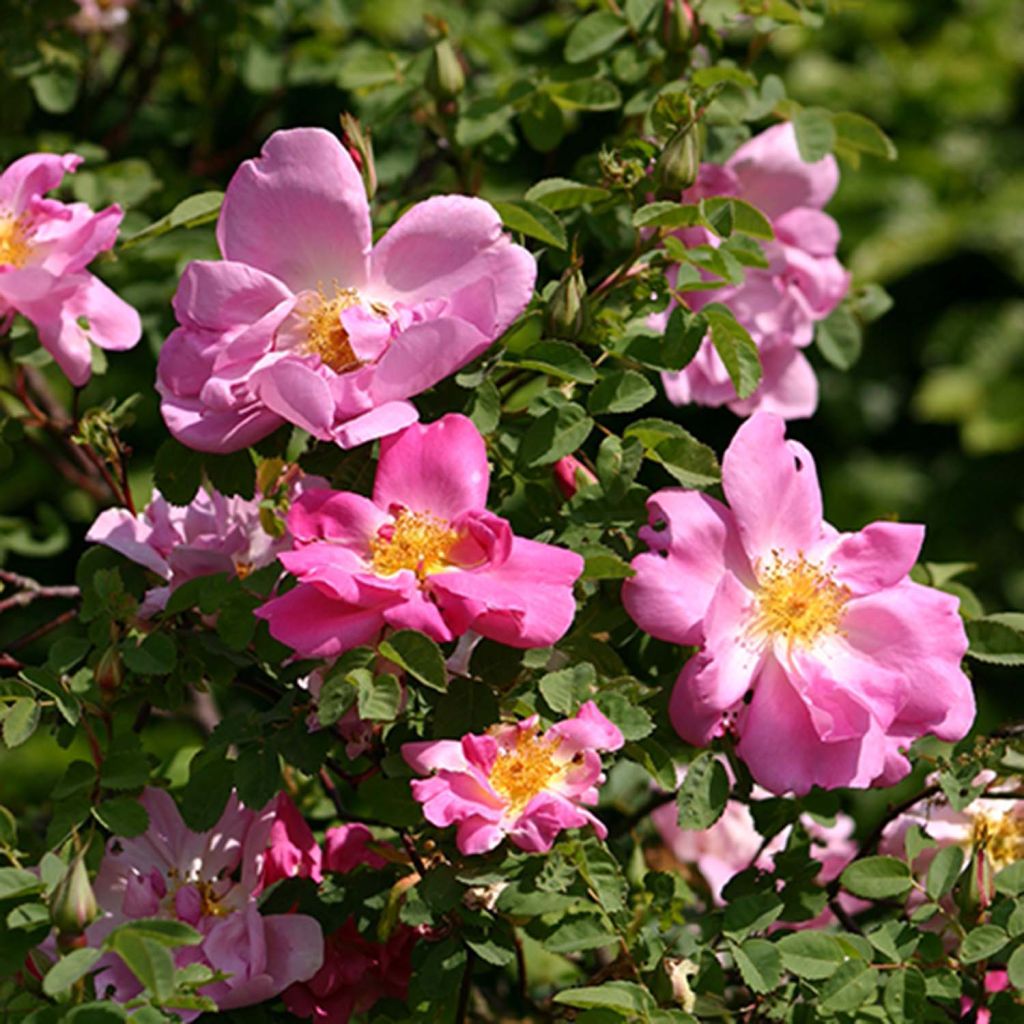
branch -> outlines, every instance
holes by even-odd
[[[24,607],[41,598],[66,599],[74,600],[80,598],[80,589],[75,585],[59,586],[50,586],[44,585],[33,579],[10,571],[0,569],[0,582],[19,588],[19,592],[0,601],[0,613],[16,607]]]

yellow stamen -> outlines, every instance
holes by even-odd
[[[318,288],[319,302],[307,315],[307,332],[306,351],[318,356],[324,364],[337,373],[342,373],[358,368],[360,361],[353,349],[347,332],[341,322],[340,315],[342,311],[359,303],[359,297],[354,289],[336,289],[334,297],[329,299]]]
[[[1001,814],[980,812],[973,815],[971,843],[974,848],[984,851],[992,865],[993,869],[997,871],[1024,858],[1024,817],[1009,811]]]
[[[489,775],[489,781],[493,789],[509,802],[509,812],[520,813],[535,796],[547,789],[565,773],[567,765],[558,765],[552,757],[560,741],[540,739],[535,733],[525,732],[518,735],[515,747],[500,753]]]
[[[8,214],[0,216],[0,265],[8,265],[16,267],[21,267],[26,263],[31,253],[31,246],[29,242],[29,231],[25,216],[16,216]]]
[[[750,630],[757,635],[784,639],[790,648],[797,644],[811,646],[820,636],[837,632],[844,607],[850,596],[848,588],[839,584],[819,565],[808,561],[801,555],[794,559],[782,559],[776,553],[774,562],[767,569],[759,572],[760,587],[757,599],[757,613]]]
[[[430,575],[450,567],[448,556],[459,538],[458,533],[451,529],[447,521],[427,513],[420,513],[402,509],[395,518],[394,524],[383,529],[370,543],[373,570],[377,575],[390,576],[404,569],[414,571],[421,580]]]

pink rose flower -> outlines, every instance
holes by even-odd
[[[382,441],[372,500],[353,493],[322,490],[302,495],[293,505],[287,519],[294,546],[278,558],[300,582],[295,588],[263,605],[255,614],[268,620],[272,635],[305,657],[328,658],[363,644],[374,643],[385,627],[417,629],[443,643],[472,630],[495,641],[520,648],[549,646],[563,636],[575,615],[574,583],[583,570],[583,559],[574,552],[514,536],[507,521],[485,510],[489,477],[484,441],[468,417],[451,414],[427,426],[416,424]]]
[[[536,715],[512,724],[495,725],[486,735],[466,734],[460,741],[444,740],[408,743],[402,746],[402,756],[417,773],[431,777],[410,782],[414,798],[423,805],[424,817],[439,828],[457,824],[457,845],[464,855],[484,853],[496,848],[506,835],[519,848],[533,852],[547,852],[561,830],[591,825],[602,839],[608,834],[603,824],[583,805],[596,805],[599,786],[604,780],[599,752],[621,749],[625,741],[619,729],[604,716],[593,702],[586,702],[574,718],[558,722],[541,736]]]
[[[23,157],[10,164],[0,175],[0,327],[5,329],[16,312],[34,324],[40,342],[74,386],[83,386],[91,376],[91,344],[110,350],[132,349],[142,335],[139,314],[85,268],[100,253],[113,247],[123,212],[117,204],[95,213],[84,203],[66,204],[42,195],[60,185],[65,173],[72,172],[83,162],[80,156],[37,153]]]
[[[923,542],[923,526],[876,521],[857,533],[840,533],[822,519],[822,501],[813,459],[802,445],[785,439],[785,423],[773,414],[758,413],[739,428],[723,459],[723,487],[729,507],[703,494],[679,489],[662,490],[649,498],[650,525],[639,534],[651,550],[633,559],[636,576],[624,582],[622,596],[627,612],[643,630],[662,640],[701,648],[683,667],[669,705],[673,725],[685,740],[700,746],[729,731],[738,738],[737,751],[760,784],[772,792],[806,793],[814,784],[827,788],[894,783],[910,770],[901,749],[928,732],[946,740],[959,740],[968,732],[976,712],[971,686],[959,665],[968,645],[956,597],[912,582],[908,577]]]
[[[850,277],[835,257],[840,232],[834,220],[822,211],[838,185],[838,167],[831,154],[812,164],[801,161],[793,127],[789,122],[771,127],[741,146],[723,166],[703,164],[696,184],[683,193],[683,203],[694,203],[709,196],[733,196],[753,204],[770,220],[776,238],[763,244],[768,268],[746,267],[743,284],[683,293],[688,307],[698,311],[711,302],[726,304],[758,345],[763,365],[763,380],[753,395],[741,401],[709,338],[705,339],[693,361],[680,372],[662,375],[667,397],[676,404],[725,405],[742,417],[759,410],[774,412],[786,418],[810,417],[817,405],[817,382],[810,363],[800,350],[813,341],[814,324],[831,314],[848,290]],[[721,243],[708,229],[694,227],[677,232],[687,246]],[[671,308],[652,318],[652,326],[663,329]]]
[[[251,1005],[275,997],[291,984],[311,978],[323,963],[323,937],[319,923],[302,914],[260,915],[255,896],[262,885],[264,853],[280,807],[276,799],[259,813],[246,809],[233,794],[219,821],[209,832],[195,833],[186,827],[172,798],[165,791],[149,788],[139,798],[149,814],[150,826],[143,835],[130,839],[115,837],[109,841],[94,886],[99,907],[106,913],[85,932],[90,945],[98,945],[115,927],[133,919],[155,917],[184,921],[202,933],[202,943],[174,951],[178,968],[197,962],[231,976],[203,987],[200,993],[213,999],[221,1010]],[[110,954],[95,979],[96,992],[122,1004],[138,995],[142,987],[118,956]],[[195,1019],[197,1012],[177,1011],[184,1021]]]
[[[259,881],[253,895],[257,895],[277,881],[289,878],[309,878],[318,883],[322,881],[322,852],[306,822],[289,796],[283,790],[272,802],[272,812],[263,816],[270,826],[263,850],[258,856]]]
[[[279,552],[291,546],[287,531],[277,538],[264,530],[261,509],[262,494],[257,493],[251,501],[237,496],[226,497],[214,490],[200,489],[190,504],[184,507],[172,505],[155,489],[149,504],[140,514],[134,516],[124,508],[107,509],[100,514],[85,536],[88,541],[103,544],[161,577],[167,584],[147,590],[139,614],[146,619],[164,608],[172,592],[187,581],[203,576],[221,573],[243,577],[274,562]],[[289,492],[293,498],[324,482],[311,476],[290,485]]]
[[[319,438],[350,447],[393,432],[417,419],[416,409],[406,400],[432,386],[483,352],[513,321],[530,301],[537,268],[532,255],[505,236],[498,213],[483,200],[460,196],[432,197],[408,210],[373,246],[369,208],[359,171],[340,141],[324,129],[308,128],[274,132],[257,158],[243,163],[228,186],[216,231],[224,261],[195,261],[186,268],[173,303],[180,326],[170,335],[160,355],[157,384],[168,429],[183,443],[200,450],[227,452],[248,446],[289,421]]]
[[[284,992],[283,999],[289,1012],[299,1017],[310,1018],[319,1024],[346,1024],[354,1013],[366,1013],[378,1000],[385,998],[405,1000],[412,971],[411,958],[414,946],[423,935],[422,931],[399,924],[383,943],[369,941],[362,937],[354,920],[350,918],[325,939],[324,964],[312,978],[294,985]],[[327,830],[323,854],[323,868],[328,871],[347,873],[361,866],[375,870],[385,866],[388,861],[372,848],[374,837],[365,825],[351,824]]]
[[[70,24],[78,33],[87,34],[93,32],[109,32],[119,28],[127,23],[130,8],[134,5],[135,0],[77,0],[79,10],[71,20]]]

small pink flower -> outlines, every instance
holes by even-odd
[[[413,797],[423,805],[425,819],[439,827],[457,825],[457,845],[464,855],[484,853],[498,846],[506,834],[517,847],[532,852],[547,852],[561,830],[591,825],[602,839],[608,833],[603,824],[583,806],[597,804],[599,786],[604,780],[599,752],[619,750],[625,741],[619,729],[604,716],[593,702],[586,702],[575,717],[555,724],[541,736],[536,715],[512,724],[494,726],[487,735],[466,734],[460,741],[444,740],[408,743],[401,748],[404,759],[417,772],[430,778],[411,781]]]
[[[165,580],[167,584],[147,591],[139,613],[146,619],[164,608],[171,593],[187,581],[203,576],[220,573],[243,577],[274,562],[279,553],[292,543],[286,532],[280,537],[273,536],[264,529],[261,508],[262,496],[257,493],[251,501],[237,496],[226,497],[213,490],[200,489],[188,507],[173,506],[155,490],[148,506],[135,517],[124,508],[108,509],[100,514],[86,535],[87,541],[104,544]],[[323,482],[318,478],[310,477],[291,485],[289,491],[292,498]]]
[[[416,410],[407,400],[437,383],[483,352],[514,320],[530,300],[537,271],[532,255],[505,236],[498,213],[483,200],[460,196],[436,196],[412,207],[373,246],[368,202],[358,168],[337,138],[320,128],[274,132],[257,159],[244,162],[228,186],[216,233],[224,261],[191,263],[186,269],[173,303],[180,324],[162,348],[157,375],[163,415],[173,435],[192,448],[226,453],[250,445],[286,422],[347,448],[391,433],[416,420]]]
[[[986,994],[991,995],[1010,989],[1011,985],[1007,969],[995,969],[986,971],[984,982],[984,989]],[[986,1007],[980,1007],[977,1011],[974,1018],[975,1024],[994,1024],[992,1010]],[[969,997],[963,996],[960,1003],[961,1019],[969,1019],[974,1008],[974,1003]]]
[[[451,414],[427,426],[416,424],[382,441],[372,500],[350,492],[321,490],[305,494],[294,503],[287,519],[294,549],[279,555],[281,563],[301,582],[295,588],[263,605],[255,614],[268,620],[272,635],[305,657],[333,657],[351,648],[376,641],[385,627],[417,629],[443,643],[471,630],[500,643],[522,648],[551,645],[566,632],[576,611],[572,585],[582,572],[583,559],[571,551],[514,536],[507,521],[485,510],[489,476],[484,440],[467,417]]]
[[[581,485],[586,485],[598,482],[595,474],[571,454],[558,460],[554,465],[552,469],[555,485],[566,501],[573,497]]]
[[[733,196],[751,203],[769,218],[776,238],[764,244],[768,268],[747,267],[742,285],[683,293],[688,306],[696,311],[713,302],[724,303],[750,333],[760,351],[763,367],[762,383],[751,397],[740,400],[710,339],[705,339],[693,361],[681,372],[662,375],[667,396],[675,404],[725,405],[742,417],[759,410],[774,412],[786,418],[810,417],[817,405],[817,383],[812,367],[801,350],[812,342],[815,323],[829,316],[847,292],[850,278],[835,256],[840,231],[834,220],[822,211],[838,185],[838,166],[831,155],[809,165],[801,159],[791,123],[772,126],[740,147],[724,165],[703,164],[696,184],[682,195],[683,203],[694,203],[708,196]],[[719,244],[717,237],[704,228],[687,228],[677,233],[686,245]],[[652,318],[652,326],[663,328],[671,308]]]
[[[18,312],[35,325],[40,343],[51,355],[73,385],[83,386],[91,376],[91,344],[110,350],[132,349],[142,334],[137,312],[85,268],[98,254],[113,247],[123,214],[121,208],[115,204],[95,214],[85,203],[66,204],[42,195],[59,186],[65,173],[74,171],[82,161],[81,156],[38,153],[19,158],[0,174],[0,328]]]
[[[213,999],[221,1010],[251,1005],[274,997],[294,983],[312,978],[323,962],[323,935],[315,919],[301,914],[260,915],[255,896],[262,886],[265,852],[281,806],[275,800],[259,813],[246,809],[233,794],[219,821],[209,832],[195,833],[186,827],[172,798],[163,790],[147,789],[139,800],[150,815],[149,829],[136,839],[110,839],[94,885],[99,907],[106,913],[85,932],[90,945],[96,946],[117,926],[133,919],[155,917],[184,921],[202,933],[202,944],[175,951],[177,967],[199,962],[230,977],[203,987],[201,993]],[[109,954],[96,978],[96,991],[122,1003],[135,997],[142,987],[120,959]],[[194,1019],[196,1012],[177,1011],[184,1021]]]
[[[265,847],[261,855],[261,867],[258,884],[253,896],[280,880],[290,878],[309,878],[318,884],[322,879],[321,865],[322,853],[308,825],[289,796],[282,791],[272,803],[273,808],[270,828]]]
[[[130,8],[134,6],[135,0],[77,0],[79,10],[71,20],[70,25],[79,33],[86,34],[94,32],[110,32],[121,27],[127,23]]]
[[[923,526],[878,521],[855,533],[840,533],[822,519],[821,496],[812,456],[801,444],[785,440],[785,423],[774,415],[759,412],[739,428],[723,460],[723,488],[730,507],[700,493],[672,488],[649,499],[650,524],[639,535],[651,550],[633,559],[636,575],[624,583],[622,596],[627,612],[642,629],[662,640],[701,648],[682,670],[669,705],[673,724],[684,740],[701,746],[728,731],[738,737],[737,750],[761,785],[773,792],[894,783],[910,770],[902,749],[927,732],[946,740],[961,740],[972,724],[976,709],[970,683],[959,666],[968,644],[955,597],[913,582],[907,577],[923,542]]]

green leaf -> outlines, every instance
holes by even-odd
[[[1007,968],[1010,981],[1013,986],[1019,990],[1024,990],[1024,944],[1016,948],[1007,963]]]
[[[780,939],[777,944],[785,968],[798,977],[810,979],[822,979],[830,977],[845,959],[847,954],[839,943],[833,936],[809,930],[789,934]]]
[[[79,77],[74,68],[64,64],[54,64],[45,70],[31,76],[29,82],[38,104],[47,112],[53,114],[65,114],[73,108],[77,100],[79,92]]]
[[[474,732],[482,732],[498,720],[500,712],[494,695],[486,684],[470,679],[458,677],[451,680],[447,691],[438,702],[434,717],[434,738],[457,737]]]
[[[72,725],[77,725],[80,718],[80,710],[78,702],[65,688],[56,672],[64,669],[53,671],[44,668],[30,667],[20,671],[20,677],[42,693],[52,698],[65,721]],[[81,646],[76,649],[81,650]]]
[[[725,366],[739,398],[748,398],[757,388],[762,378],[762,369],[758,349],[747,330],[738,322],[728,307],[713,302],[701,311],[709,323],[713,345]]]
[[[1024,666],[1024,613],[997,613],[980,618],[970,620],[965,624],[970,643],[968,654],[979,661],[1006,666]]]
[[[553,340],[543,340],[531,346],[528,350],[515,360],[514,365],[553,375],[561,378],[586,384],[594,383],[597,379],[597,374],[589,358],[577,347],[569,342]]]
[[[357,686],[348,677],[348,673],[336,673],[329,676],[323,684],[317,702],[317,717],[321,726],[328,728],[334,725],[356,702],[358,694]]]
[[[217,756],[196,755],[190,765],[190,778],[181,793],[181,812],[186,824],[193,831],[201,832],[212,828],[222,814],[230,795],[233,781],[233,772],[220,749]]]
[[[566,953],[608,946],[617,943],[617,938],[603,915],[587,913],[564,916],[543,941],[543,945],[546,950],[553,953]]]
[[[584,569],[581,579],[624,579],[631,578],[637,574],[634,568],[627,562],[608,549],[596,548],[589,545],[578,552],[584,556]]]
[[[149,825],[149,815],[145,808],[135,797],[117,797],[105,801],[92,809],[93,816],[113,834],[128,838],[140,835],[145,832]]]
[[[730,788],[728,776],[721,762],[716,755],[709,751],[697,756],[689,765],[677,795],[678,824],[684,830],[705,830],[715,823],[724,811]]]
[[[782,957],[774,943],[764,939],[753,938],[747,940],[738,946],[732,947],[733,955],[744,981],[755,993],[762,994],[772,991],[780,984],[782,969]]]
[[[195,496],[200,486],[203,460],[201,454],[186,447],[170,437],[163,442],[157,450],[154,465],[154,485],[169,503],[180,506],[188,505]]]
[[[927,993],[925,978],[921,971],[913,965],[891,972],[883,992],[883,1004],[893,1024],[901,1024],[918,1020],[923,1011]]]
[[[905,894],[912,886],[913,882],[909,866],[904,862],[890,856],[877,856],[866,858],[853,862],[842,873],[840,880],[843,887],[855,895],[874,900],[893,898]]]
[[[573,853],[573,859],[590,889],[596,896],[603,909],[611,914],[624,908],[628,891],[628,886],[619,864],[615,858],[598,839],[588,838],[579,842]]]
[[[864,116],[850,112],[833,113],[831,117],[836,136],[837,144],[891,161],[897,158],[898,152],[894,143],[878,125]]]
[[[785,908],[783,900],[773,892],[761,892],[739,897],[730,901],[725,911],[723,923],[723,932],[733,939],[741,940],[752,932],[764,931],[779,918]]]
[[[862,1005],[875,992],[878,982],[878,972],[864,961],[851,959],[841,964],[820,990],[818,1004],[821,1010],[828,1013],[851,1011]]]
[[[950,892],[959,876],[963,866],[963,852],[958,846],[949,846],[938,851],[929,867],[927,875],[926,891],[929,898],[936,901]]]
[[[590,393],[588,401],[588,410],[593,415],[622,413],[635,411],[655,398],[657,393],[652,384],[641,374],[633,370],[627,369],[613,372],[603,377]]]
[[[601,11],[589,14],[574,24],[566,40],[564,55],[567,62],[571,64],[584,62],[599,56],[612,48],[628,31],[628,25],[616,15],[608,12]]]
[[[270,744],[250,744],[241,749],[233,767],[233,773],[238,796],[248,808],[262,808],[272,799],[281,787],[281,774],[278,754]]]
[[[238,495],[247,500],[251,500],[255,493],[256,467],[249,451],[244,450],[224,455],[203,454],[203,466],[214,488],[223,495],[230,496]]]
[[[110,1002],[90,1002],[72,1008],[65,1017],[63,1024],[117,1024],[126,1020],[125,1012],[118,1004]],[[133,1019],[137,1024],[141,1024],[137,1014]]]
[[[45,887],[44,882],[34,873],[18,868],[0,868],[0,900],[16,899],[43,891]]]
[[[68,989],[91,970],[103,954],[101,950],[87,947],[74,950],[64,956],[53,965],[43,979],[42,987],[45,994],[54,997]]]
[[[533,94],[525,108],[519,113],[519,120],[524,136],[531,147],[541,153],[549,152],[557,147],[565,136],[565,118],[560,108],[546,92],[538,91]]]
[[[499,214],[505,227],[512,231],[534,238],[563,250],[567,248],[567,241],[564,228],[556,216],[548,209],[540,204],[526,200],[504,200],[491,203]]]
[[[815,342],[819,350],[827,361],[841,370],[847,370],[857,362],[861,354],[863,333],[859,322],[846,306],[838,306],[825,320],[818,322],[815,333]]]
[[[1009,937],[1003,928],[990,924],[986,924],[973,929],[965,937],[960,947],[959,954],[960,963],[972,963],[992,958],[1009,942]]]
[[[177,228],[193,228],[216,220],[225,194],[219,191],[206,191],[189,197],[178,203],[170,212],[142,230],[120,240],[118,248],[124,250],[167,233]]]
[[[999,871],[994,877],[994,887],[997,892],[1012,896],[1016,896],[1024,892],[1024,860],[1020,860]]]
[[[837,132],[834,126],[831,113],[825,109],[812,107],[799,110],[792,119],[800,156],[805,162],[814,163],[820,160],[833,151],[837,137]]]
[[[141,984],[161,1001],[168,999],[173,991],[175,967],[171,952],[158,942],[132,931],[120,929],[112,937],[111,948],[119,955]]]
[[[695,205],[687,205],[670,201],[658,201],[646,205],[635,211],[632,220],[633,226],[639,228],[653,227],[678,228],[699,224],[703,218],[699,207]]]
[[[689,311],[680,306],[676,306],[670,315],[665,329],[661,351],[664,370],[679,371],[686,367],[695,356],[708,330],[708,321],[700,314]]]
[[[554,1002],[580,1009],[597,1008],[606,1008],[619,1012],[624,1016],[631,1017],[636,1014],[644,1015],[656,1008],[656,1002],[647,989],[635,983],[623,981],[610,981],[598,986],[566,989],[554,995]]]
[[[678,481],[685,486],[696,487],[707,487],[720,481],[720,470],[716,455],[711,448],[698,441],[679,425],[662,419],[651,418],[638,421],[625,428],[624,438],[636,437],[643,445],[648,458],[661,464]]]
[[[169,674],[173,670],[177,660],[177,649],[174,641],[166,633],[154,632],[145,637],[138,646],[126,644],[123,649],[124,663],[129,670],[136,674],[148,676]]]
[[[596,673],[592,664],[582,663],[544,675],[537,684],[541,694],[548,705],[555,713],[568,716],[575,713],[581,704],[591,696],[596,682]]]
[[[447,673],[444,657],[439,647],[432,639],[421,633],[413,630],[400,630],[390,635],[378,645],[378,651],[385,658],[402,668],[420,682],[433,689],[444,692],[447,687]]]
[[[161,918],[139,918],[121,925],[109,934],[104,941],[104,949],[114,949],[118,936],[129,932],[138,937],[146,938],[169,948],[198,945],[202,942],[202,934],[189,925],[181,921]]]
[[[549,409],[533,422],[522,437],[517,455],[517,464],[524,469],[552,464],[564,456],[570,454],[583,445],[593,428],[593,421],[580,406],[574,403],[565,403]]]
[[[549,82],[545,88],[554,101],[560,106],[570,109],[577,109],[593,111],[604,111],[616,109],[622,105],[622,96],[614,82],[606,78],[592,77],[594,78],[577,79],[567,82]]]
[[[700,205],[705,217],[715,231],[723,237],[727,237],[733,233],[738,232],[759,238],[768,239],[774,238],[774,233],[770,221],[755,207],[746,201],[730,197],[710,197],[703,200]],[[727,214],[728,230],[719,231],[716,218],[723,214]]]
[[[359,681],[357,701],[359,716],[370,721],[393,721],[397,717],[402,698],[402,688],[396,676],[389,674],[374,675],[363,669],[365,675]]]
[[[40,708],[36,700],[30,697],[19,697],[8,706],[3,717],[2,734],[5,745],[9,748],[14,748],[26,742],[36,730],[40,720]]]
[[[611,193],[605,188],[584,184],[563,178],[546,178],[536,183],[526,192],[524,198],[529,201],[537,203],[554,212],[566,209],[573,209],[585,204],[597,202],[609,197]]]

